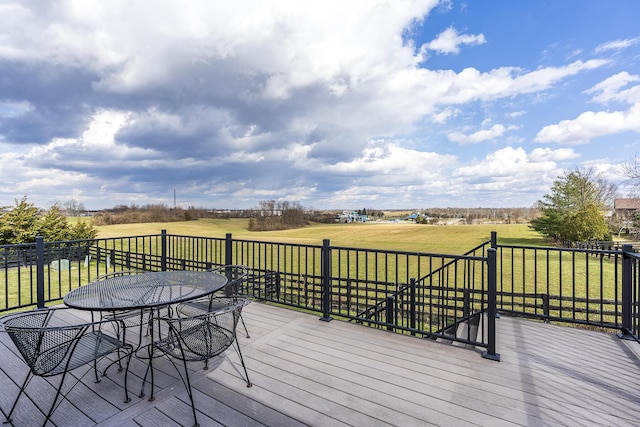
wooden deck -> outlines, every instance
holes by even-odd
[[[497,320],[499,362],[482,359],[479,351],[395,334],[338,321],[322,322],[316,316],[253,302],[243,312],[252,338],[238,337],[254,387],[247,388],[240,374],[237,354],[231,350],[211,365],[216,368],[204,372],[198,362],[192,372],[201,426],[293,426],[300,425],[323,426],[344,425],[367,426],[387,425],[410,426],[435,425],[451,426],[464,425],[595,425],[640,426],[640,343],[621,340],[614,335],[506,317]],[[155,402],[137,397],[145,364],[135,358],[131,367],[130,389],[134,391],[131,403],[123,404],[122,374],[114,371],[96,385],[90,373],[74,389],[54,414],[53,421],[58,426],[168,426],[191,425],[192,419],[187,394],[172,365],[162,358],[157,364]],[[6,333],[0,332],[0,408],[6,413],[27,371]],[[33,402],[23,399],[13,418],[14,426],[31,426],[41,424],[44,418],[33,405],[45,407],[51,401],[53,389],[46,381],[36,377],[28,390]]]

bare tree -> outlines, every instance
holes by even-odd
[[[637,195],[640,194],[640,158],[637,153],[626,162],[622,164],[622,174],[627,178],[627,182],[631,184],[633,195]]]
[[[86,210],[83,204],[75,199],[70,199],[62,204],[62,208],[68,215],[73,216],[79,216]]]

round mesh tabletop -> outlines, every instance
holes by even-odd
[[[168,271],[166,272],[152,272],[129,275],[119,276],[93,282],[73,290],[64,296],[63,300],[67,306],[78,309],[97,311],[102,310],[121,310],[156,307],[186,301],[213,293],[224,287],[227,281],[225,276],[217,273],[197,271]]]

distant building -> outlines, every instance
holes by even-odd
[[[344,223],[361,222],[365,222],[369,221],[368,215],[363,215],[358,213],[354,211],[343,211],[343,214],[336,215],[335,220],[337,222]]]
[[[617,218],[619,230],[617,231],[619,236],[622,232],[633,233],[637,233],[637,229],[634,225],[635,216],[640,213],[640,198],[618,198],[614,200],[614,211]]]
[[[616,198],[614,201],[614,210],[616,214],[619,218],[629,218],[633,217],[636,213],[640,211],[640,198]]]

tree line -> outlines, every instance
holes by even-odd
[[[251,231],[269,231],[299,228],[306,226],[309,222],[305,216],[305,211],[301,205],[297,202],[266,200],[260,202],[259,208],[253,210],[250,215],[248,229]]]
[[[184,209],[180,207],[174,207],[172,208],[162,204],[151,204],[138,206],[134,204],[129,206],[123,205],[118,205],[111,209],[98,212],[93,215],[93,223],[98,226],[107,225],[138,223],[163,222],[190,221],[210,217],[210,212],[206,209],[191,207]]]

